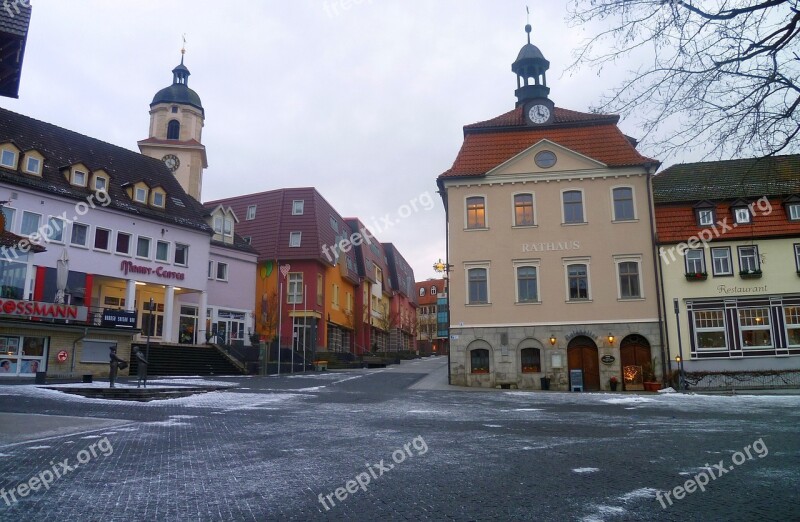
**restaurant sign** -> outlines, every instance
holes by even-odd
[[[161,266],[154,268],[141,265],[137,265],[130,261],[121,261],[120,270],[126,275],[129,273],[148,275],[154,275],[159,278],[166,279],[184,280],[186,275],[182,272],[167,270]]]
[[[87,307],[63,304],[49,303],[8,299],[0,299],[0,315],[23,317],[30,317],[50,319],[64,319],[80,321],[85,321],[88,315],[88,311]]]

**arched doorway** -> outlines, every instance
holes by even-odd
[[[621,368],[628,366],[641,366],[643,374],[647,375],[651,369],[652,364],[651,347],[649,342],[644,336],[637,334],[632,334],[625,337],[620,344],[620,356]]]
[[[570,341],[567,348],[568,362],[569,370],[578,369],[583,370],[583,380],[584,390],[589,391],[595,391],[600,390],[600,384],[598,354],[598,350],[597,346],[593,340],[586,336],[578,336]],[[572,385],[570,382],[570,390]]]

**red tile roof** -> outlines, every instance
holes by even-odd
[[[438,294],[443,294],[445,291],[445,279],[430,279],[425,281],[419,281],[415,283],[417,302],[420,305],[432,305],[436,304],[439,296]],[[420,288],[425,288],[425,296],[419,296],[419,292]],[[437,289],[437,293],[431,295],[430,288],[435,286]]]
[[[559,108],[555,108],[554,123],[540,127],[530,127],[525,124],[522,106],[496,118],[464,127],[465,138],[454,164],[449,170],[441,174],[440,178],[481,176],[542,140],[546,139],[611,167],[637,166],[657,162],[639,153],[629,138],[622,133],[616,125],[619,116],[581,113]]]
[[[735,227],[732,213],[729,203],[721,203],[716,206],[716,221],[721,221],[727,217],[726,223],[731,229],[726,230],[721,226],[717,226],[719,236],[715,234],[712,240],[728,240],[775,237],[800,236],[800,222],[790,222],[785,209],[780,199],[770,199],[771,210],[760,211],[765,205],[753,207],[754,214],[751,224],[739,224]],[[655,208],[655,213],[658,243],[663,244],[686,242],[690,237],[699,236],[700,232],[710,227],[698,227],[695,215],[693,204],[689,203],[681,204],[658,204]]]

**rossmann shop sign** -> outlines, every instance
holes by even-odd
[[[0,315],[30,318],[55,319],[61,319],[81,321],[86,321],[88,314],[88,307],[60,304],[8,299],[0,299]]]

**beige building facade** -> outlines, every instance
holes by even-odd
[[[662,374],[662,334],[653,242],[653,217],[649,180],[658,163],[637,153],[632,141],[617,129],[617,116],[585,114],[556,107],[545,97],[549,89],[531,91],[524,86],[517,90],[517,109],[491,120],[466,126],[464,143],[452,168],[440,176],[438,181],[447,211],[450,289],[451,384],[468,386],[599,390],[611,388],[611,377],[623,383],[622,366],[634,365]],[[525,76],[525,64],[538,65],[530,70],[543,75],[541,52],[528,43],[513,66]]]

